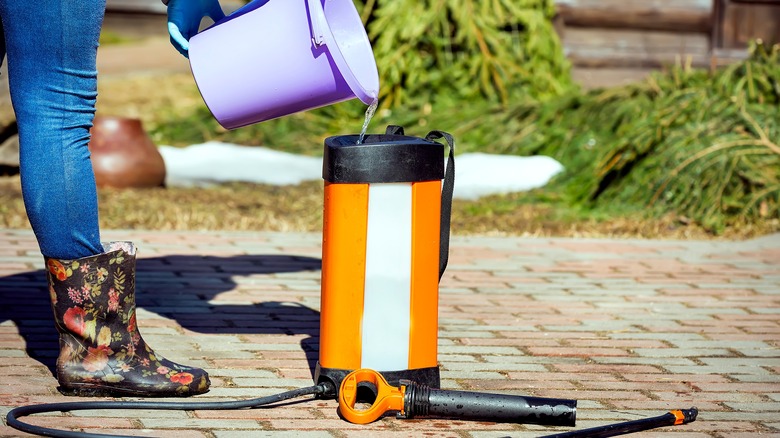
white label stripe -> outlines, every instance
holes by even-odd
[[[364,303],[362,322],[362,350],[361,367],[383,371],[404,370],[408,368],[409,355],[411,267],[412,247],[412,183],[370,184],[369,191]]]

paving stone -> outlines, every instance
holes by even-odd
[[[578,429],[659,415],[670,409],[700,406],[700,418],[694,424],[649,432],[642,436],[660,437],[671,431],[679,438],[727,438],[780,435],[780,300],[780,261],[780,234],[746,241],[676,241],[454,236],[451,243],[451,261],[440,288],[438,357],[444,388],[578,399]],[[138,277],[138,323],[147,341],[166,357],[205,367],[213,378],[212,390],[196,399],[212,401],[254,398],[312,384],[319,329],[321,235],[315,233],[217,232],[107,230],[103,235],[111,240],[133,238],[141,247]],[[43,423],[56,419],[63,427],[129,435],[227,438],[298,436],[302,438],[375,436],[446,437],[531,437],[570,429],[460,421],[384,419],[366,426],[348,424],[336,415],[335,401],[306,399],[282,408],[245,411],[133,412],[122,417],[106,412],[80,412],[67,416],[42,416],[34,420]],[[55,391],[56,381],[49,367],[57,354],[42,261],[31,231],[0,229],[0,415],[20,404],[67,401]],[[0,424],[0,436],[16,436],[10,428]]]
[[[291,432],[287,431],[261,431],[257,430],[245,431],[213,430],[212,432],[216,438],[285,438],[291,436]],[[327,431],[297,431],[293,434],[298,438],[331,438],[336,436]]]

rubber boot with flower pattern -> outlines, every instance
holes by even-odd
[[[206,372],[202,369],[183,366],[167,360],[155,353],[143,340],[137,326],[135,307],[135,248],[130,242],[112,242],[105,253],[76,260],[61,260],[46,258],[47,274],[56,327],[60,335],[60,354],[57,361],[57,376],[62,394],[88,396],[108,395],[125,396],[187,396],[207,392],[210,383]]]

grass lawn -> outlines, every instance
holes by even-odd
[[[108,229],[180,230],[321,231],[323,201],[321,181],[291,186],[277,186],[235,183],[205,188],[105,189],[99,190],[101,226]],[[474,234],[579,237],[649,238],[674,239],[743,239],[776,231],[779,224],[767,222],[765,226],[740,226],[729,228],[722,235],[714,236],[683,218],[671,216],[659,219],[625,216],[595,217],[590,213],[572,209],[549,194],[540,191],[487,197],[476,201],[455,201],[452,220],[452,233],[456,235]],[[29,228],[21,198],[18,177],[1,177],[0,182],[0,227]]]
[[[309,182],[286,187],[237,183],[204,188],[167,188],[135,190],[100,189],[100,219],[103,228],[120,229],[181,230],[188,229],[221,230],[317,231],[322,228],[322,182]],[[471,234],[588,237],[685,239],[743,239],[779,231],[780,225],[776,219],[746,225],[734,224],[715,237],[688,218],[673,214],[654,219],[641,213],[621,211],[619,207],[595,211],[569,205],[553,185],[533,192],[491,196],[475,201],[455,201],[453,210],[452,234]],[[198,111],[203,111],[203,103],[189,74],[164,76],[105,78],[100,83],[98,113],[140,118],[157,144],[188,144],[213,138],[245,144],[269,144],[261,139],[253,138],[250,130],[227,131],[204,127],[194,122],[187,132],[172,132],[169,123],[175,120],[179,129],[186,129],[188,117]],[[29,228],[22,202],[18,176],[0,177],[0,227]],[[333,133],[300,133],[315,140],[302,140],[297,144],[271,146],[294,152],[311,153],[320,149],[322,143],[311,144]],[[362,122],[362,113],[354,118],[355,130]]]

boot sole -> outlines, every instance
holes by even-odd
[[[105,387],[92,385],[69,386],[71,387],[60,386],[56,389],[63,395],[67,396],[90,397],[181,397],[188,397],[201,394],[209,391],[197,392],[169,392],[165,393],[155,392],[149,392],[116,388]]]

